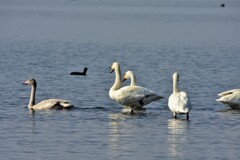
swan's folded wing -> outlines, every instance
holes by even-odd
[[[145,88],[138,86],[127,86],[122,88],[121,88],[118,93],[119,93],[117,97],[118,97],[117,101],[121,104],[126,105],[140,106],[142,105],[141,103],[144,98],[155,94],[154,92]]]
[[[238,104],[240,105],[240,91],[237,91],[233,92],[231,94],[227,94],[223,96],[218,99],[215,100],[218,101],[225,103],[229,103]]]
[[[67,109],[75,107],[69,102],[69,101],[61,99],[46,99],[48,100],[44,100],[35,105],[34,104],[34,109],[38,110],[53,109],[63,109],[63,108]]]
[[[169,100],[168,104],[171,111],[178,113],[186,113],[190,111],[191,109],[191,103],[189,98],[186,92],[180,92],[176,94],[172,94],[169,98]]]
[[[57,105],[59,105],[59,102],[53,99],[46,99],[48,100],[44,100],[33,106],[34,108],[34,109],[38,110],[51,109],[53,108]]]
[[[180,99],[179,104],[180,108],[181,108],[186,111],[188,112],[191,108],[191,102],[189,98],[189,97],[186,92],[182,91],[181,93],[180,91]]]
[[[232,94],[236,92],[240,92],[240,89],[233,89],[231,90],[225,91],[218,94],[219,97],[221,97]]]
[[[60,106],[61,107],[65,109],[69,109],[74,107],[71,103],[70,101],[63,99],[52,99],[58,101]]]

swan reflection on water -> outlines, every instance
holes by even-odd
[[[143,111],[146,111],[146,108],[136,108],[132,109],[131,107],[125,106],[121,109],[121,114],[128,115],[135,115],[138,116],[145,115],[147,114]]]
[[[169,145],[168,149],[171,156],[175,157],[182,156],[184,155],[183,150],[185,148],[181,146],[186,143],[187,143],[187,130],[189,123],[190,122],[186,120],[176,119],[169,119],[168,122],[168,137]]]
[[[122,125],[122,120],[124,120],[126,115],[125,115],[121,113],[112,113],[108,115],[109,119],[109,145],[111,152],[110,154],[114,156],[114,155],[118,155],[119,153],[119,151],[121,144],[120,145],[121,139],[121,131],[120,129]]]
[[[133,146],[131,145],[135,139],[134,137],[135,137],[138,132],[138,127],[135,126],[135,123],[131,123],[138,117],[146,116],[146,113],[143,111],[134,112],[133,115],[129,110],[131,109],[123,108],[121,112],[115,113],[109,113],[108,118],[109,119],[108,123],[109,127],[109,139],[108,143],[109,149],[111,152],[108,153],[112,156],[113,156],[111,159],[114,159],[114,156],[117,156],[128,151],[132,149]]]

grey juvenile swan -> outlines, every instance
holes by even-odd
[[[35,102],[35,98],[37,83],[35,79],[30,79],[23,83],[25,85],[31,85],[32,87],[31,91],[30,98],[28,106],[29,109],[38,110],[56,109],[70,109],[74,107],[69,101],[61,99],[50,99],[44,100],[36,104]]]

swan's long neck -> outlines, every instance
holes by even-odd
[[[119,66],[115,68],[115,81],[112,87],[111,86],[111,90],[117,90],[121,88],[122,83],[122,79],[120,66]]]
[[[136,78],[134,74],[132,74],[131,77],[131,82],[130,86],[136,86]]]
[[[33,83],[32,87],[30,97],[28,108],[32,108],[35,104],[35,100],[36,86],[37,88],[36,84],[34,85]]]
[[[178,84],[176,76],[173,80],[173,93],[178,93],[179,91]]]

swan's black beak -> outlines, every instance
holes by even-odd
[[[28,81],[26,81],[21,84],[25,85],[29,85]]]
[[[128,79],[124,78],[123,78],[122,82],[126,81]]]
[[[111,73],[115,70],[110,67],[109,68],[111,69],[110,73]]]

